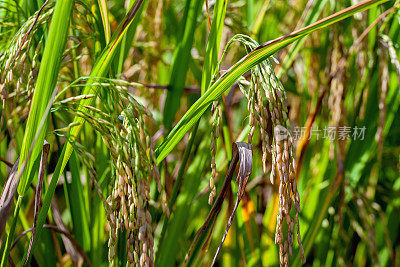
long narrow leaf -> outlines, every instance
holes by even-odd
[[[352,6],[310,25],[286,35],[266,43],[257,48],[251,53],[244,57],[231,67],[224,75],[220,77],[200,99],[193,104],[163,142],[156,150],[157,159],[158,165],[166,156],[176,145],[213,102],[221,96],[223,92],[229,89],[238,78],[253,67],[266,59],[284,47],[315,31],[326,27],[334,23],[342,20],[356,13],[367,9],[373,6],[388,1],[386,0],[381,0],[377,1],[366,1]]]
[[[202,78],[201,82],[201,86],[202,94],[207,90],[213,74],[216,66],[218,63],[218,56],[224,23],[226,11],[227,4],[227,0],[218,0],[215,4],[213,18],[209,38],[208,37],[206,52],[204,61]]]
[[[17,177],[21,177],[20,182],[17,189],[19,196],[15,211],[11,229],[8,236],[6,246],[3,255],[1,265],[4,266],[8,258],[11,243],[14,234],[16,219],[18,216],[22,199],[33,176],[29,174],[33,171],[34,162],[42,150],[42,144],[43,144],[47,128],[48,112],[49,105],[53,101],[54,90],[56,83],[66,42],[69,25],[70,16],[74,2],[73,0],[57,1],[51,24],[41,64],[29,114],[22,147],[18,169]]]
[[[64,51],[71,13],[74,1],[69,0],[67,1],[58,1],[55,8],[55,12],[53,16],[48,38],[46,44],[43,57],[39,71],[38,78],[33,96],[32,103],[25,132],[20,159],[19,166],[18,175],[20,175],[22,165],[28,158],[25,170],[22,174],[18,190],[19,195],[24,195],[24,194],[29,183],[28,178],[32,169],[33,163],[41,151],[47,127],[47,123],[45,123],[33,147],[32,156],[28,159],[29,151],[38,132],[40,124],[52,95],[56,84],[62,57]]]
[[[180,104],[181,97],[185,83],[189,63],[190,53],[192,47],[194,34],[198,16],[201,6],[202,0],[187,0],[185,10],[186,17],[185,15],[181,25],[184,26],[181,38],[182,38],[177,47],[174,54],[170,79],[167,96],[164,108],[164,126],[168,129],[170,129]]]

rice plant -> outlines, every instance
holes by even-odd
[[[400,0],[337,1],[315,0],[278,1],[208,0],[151,1],[141,0],[111,1],[0,0],[0,191],[0,266],[126,266],[321,266],[398,266],[400,262],[400,222],[398,216],[400,205],[399,115],[400,93],[399,32]]]

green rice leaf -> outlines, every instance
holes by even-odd
[[[367,1],[352,6],[310,25],[304,28],[295,31],[289,34],[268,42],[262,45],[240,60],[222,75],[206,92],[199,100],[195,102],[185,114],[160,146],[156,150],[158,165],[183,137],[208,108],[212,102],[219,98],[225,91],[229,89],[238,78],[255,66],[265,60],[276,52],[290,44],[306,36],[311,33],[324,28],[334,23],[342,20],[356,13],[367,9],[373,6],[388,1],[387,0]]]

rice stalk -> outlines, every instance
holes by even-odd
[[[215,182],[217,178],[217,170],[216,166],[215,159],[217,148],[217,144],[219,137],[220,132],[221,112],[221,108],[220,103],[216,102],[213,103],[211,110],[212,129],[211,130],[211,144],[210,148],[211,154],[211,166],[212,174],[210,178],[209,184],[210,188],[209,198],[208,201],[209,205],[212,205],[213,200],[216,195],[216,189]]]

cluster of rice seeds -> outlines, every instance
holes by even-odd
[[[269,136],[267,128],[267,123],[269,120],[269,116],[266,103],[268,102],[267,94],[265,92],[261,84],[262,78],[261,68],[258,65],[251,70],[251,79],[250,86],[246,87],[247,83],[243,77],[239,78],[238,84],[240,89],[248,101],[249,121],[250,130],[248,136],[248,143],[251,143],[257,124],[260,126],[260,130],[262,153],[262,164],[264,173],[267,173],[267,162],[268,164],[267,151],[271,153]],[[256,41],[246,35],[238,34],[233,37],[228,43],[224,51],[223,55],[225,55],[227,49],[234,40],[239,41],[245,47],[247,54],[259,46]]]
[[[211,144],[210,148],[211,156],[211,166],[212,174],[209,182],[210,190],[208,202],[210,206],[211,205],[216,195],[216,189],[215,182],[217,178],[217,173],[216,169],[215,158],[217,147],[217,143],[219,136],[220,130],[221,112],[221,107],[219,103],[218,102],[214,102],[211,107],[212,121]]]
[[[36,79],[38,56],[41,44],[40,40],[34,52],[32,63],[29,63],[26,55],[29,49],[27,49],[21,53],[17,60],[13,61],[13,59],[9,58],[6,63],[12,65],[8,65],[8,71],[3,73],[4,80],[1,80],[0,89],[0,99],[4,108],[6,101],[10,103],[11,109],[10,119],[6,121],[9,127],[17,129],[20,125],[20,120],[28,114],[34,86],[33,85]],[[25,78],[28,70],[29,70],[28,79]],[[18,75],[17,79],[14,78]],[[5,114],[6,117],[9,116]]]
[[[53,10],[51,7],[53,5],[49,5],[43,11],[35,22],[37,16],[37,12],[27,20],[24,24],[19,30],[10,42],[10,45],[4,53],[0,58],[0,65],[4,66],[1,78],[2,88],[4,88],[4,85],[10,83],[14,80],[15,72],[20,72],[22,71],[21,78],[18,79],[17,84],[17,88],[21,87],[23,74],[25,74],[27,68],[26,63],[27,54],[31,45],[33,39],[32,38],[38,29],[44,24],[48,22],[51,17]],[[37,52],[36,50],[35,54],[36,56]]]
[[[288,266],[289,262],[289,255],[292,255],[292,251],[294,235],[294,226],[297,225],[297,239],[300,249],[303,262],[305,262],[304,251],[302,246],[299,226],[300,198],[296,183],[295,171],[296,167],[293,139],[290,132],[291,129],[286,102],[286,95],[281,84],[275,75],[273,68],[268,60],[256,67],[252,71],[252,82],[248,91],[242,89],[248,101],[248,107],[250,115],[249,124],[251,128],[248,137],[250,143],[256,127],[256,121],[260,126],[260,133],[262,140],[263,166],[265,173],[267,162],[267,151],[272,154],[272,163],[270,177],[272,185],[278,176],[280,178],[279,193],[279,212],[277,218],[277,225],[275,239],[275,243],[279,244],[280,250],[280,262],[282,266]],[[267,129],[267,121],[271,119],[275,134],[272,140],[272,150],[270,147],[269,135]],[[283,228],[283,223],[285,219],[288,227],[287,241],[284,239]],[[289,213],[293,205],[296,214],[294,219],[291,218]]]
[[[380,69],[380,75],[381,83],[379,99],[379,115],[378,126],[377,131],[375,135],[375,140],[377,141],[378,145],[378,154],[380,158],[382,156],[383,144],[383,130],[385,121],[386,113],[386,104],[385,102],[387,94],[388,84],[389,79],[388,62],[388,58],[384,50],[380,48],[381,56],[381,60],[379,65]]]
[[[381,38],[382,41],[385,46],[387,47],[390,60],[393,65],[394,66],[398,76],[399,82],[400,84],[400,63],[394,46],[392,41],[389,36],[385,35],[382,35]],[[400,3],[399,1],[398,3]],[[400,90],[399,91],[400,93]]]
[[[148,210],[149,200],[149,185],[147,179],[143,177],[135,183],[134,175],[143,175],[135,168],[134,172],[123,162],[117,161],[116,174],[117,178],[113,187],[112,194],[108,197],[107,201],[111,208],[111,214],[109,220],[110,225],[109,250],[109,259],[111,266],[115,265],[116,246],[118,237],[119,230],[127,230],[127,242],[126,246],[128,258],[128,264],[132,266],[140,263],[141,266],[149,266],[153,265],[153,235],[151,225],[151,216]],[[134,159],[139,165],[139,155]]]
[[[91,98],[95,95],[83,95],[76,97],[71,97],[54,103],[53,111],[65,110],[76,116],[82,117],[90,124],[93,129],[99,132],[105,144],[109,149],[113,163],[113,183],[111,192],[106,201],[106,210],[110,228],[109,241],[109,261],[112,266],[115,264],[119,234],[122,230],[126,230],[127,240],[126,248],[127,252],[127,265],[132,266],[153,266],[154,262],[152,217],[149,210],[150,204],[150,183],[154,180],[160,193],[160,205],[164,213],[169,217],[169,211],[166,202],[166,195],[162,187],[152,143],[145,122],[145,118],[151,119],[150,114],[145,107],[141,106],[128,92],[128,88],[110,79],[102,79],[96,84],[100,86],[107,86],[109,94],[115,97],[114,103],[129,103],[129,107],[124,109],[119,117],[114,116],[116,110],[105,102],[101,109],[89,106],[82,106],[78,108],[79,100]],[[65,130],[71,129],[74,125],[70,124]]]
[[[34,89],[34,84],[38,70],[38,57],[42,43],[42,39],[36,44],[33,38],[39,29],[50,21],[53,11],[54,3],[49,3],[43,9],[39,16],[37,16],[39,11],[32,15],[17,32],[9,43],[9,47],[0,56],[0,65],[3,70],[0,77],[0,96],[3,106],[6,99],[13,99],[13,103],[22,102],[27,108]],[[83,8],[76,8],[76,12],[74,14],[74,19],[80,18],[83,21],[87,22],[88,15],[90,11]],[[83,36],[82,38],[87,39],[92,38],[91,35],[94,29],[88,22],[89,27],[88,34]],[[30,62],[29,54],[33,52],[32,62]],[[24,76],[29,72],[27,81],[24,81]],[[66,53],[69,53],[69,48]]]
[[[38,69],[37,67],[38,63],[38,57],[40,50],[42,42],[40,41],[35,50],[35,54],[34,54],[32,62],[32,66],[31,66],[26,87],[26,91],[29,98],[33,93],[34,86],[34,82],[35,82]],[[19,91],[18,89],[17,92]]]
[[[117,240],[119,230],[126,230],[127,234],[127,245],[128,265],[153,266],[153,247],[154,243],[153,238],[152,219],[149,211],[150,191],[149,183],[152,177],[156,182],[159,189],[161,186],[158,171],[152,149],[150,138],[146,133],[144,121],[140,115],[132,122],[132,118],[133,112],[128,112],[132,114],[122,113],[123,127],[121,131],[121,138],[127,140],[125,144],[119,142],[111,143],[119,150],[119,155],[115,162],[116,177],[113,188],[112,193],[107,200],[111,208],[110,223],[109,254],[109,260],[112,266],[114,264]],[[167,209],[163,201],[162,208]],[[141,144],[145,144],[146,148],[142,148]]]
[[[267,162],[268,164],[267,151],[271,152],[270,148],[270,144],[269,135],[267,129],[267,123],[269,119],[268,114],[267,106],[266,104],[268,100],[266,95],[260,83],[260,77],[261,73],[259,67],[257,67],[252,71],[251,80],[251,85],[248,92],[246,96],[248,100],[249,119],[249,123],[250,129],[248,136],[248,142],[251,143],[256,127],[257,122],[260,127],[261,144],[262,152],[262,160],[263,172],[266,173],[267,171]]]
[[[10,42],[8,47],[0,57],[0,64],[2,71],[0,79],[0,93],[1,105],[5,108],[6,100],[11,107],[11,111],[10,118],[7,122],[8,126],[12,128],[18,128],[20,124],[20,119],[25,117],[28,114],[36,76],[38,63],[38,57],[42,41],[41,39],[32,50],[34,43],[33,36],[38,29],[50,19],[52,13],[52,9],[45,9],[38,18],[37,22],[33,25],[37,14],[32,16],[14,36]],[[31,51],[33,55],[31,61],[29,56]]]
[[[331,123],[336,126],[339,123],[341,115],[341,101],[343,93],[344,86],[341,77],[342,79],[343,74],[338,74],[332,81],[330,91],[331,93],[328,100],[329,106],[332,112],[332,119],[331,117],[332,122]],[[333,45],[331,68],[332,70],[336,70],[339,62],[342,57],[342,54],[340,50],[340,44],[338,40],[335,40]]]
[[[281,266],[289,266],[289,257],[292,253],[294,234],[294,226],[297,225],[297,238],[303,263],[305,263],[304,251],[302,246],[299,226],[300,198],[296,183],[296,167],[294,147],[290,121],[288,117],[287,100],[286,94],[281,83],[276,76],[269,60],[268,59],[251,69],[251,82],[249,87],[245,86],[247,82],[241,82],[244,78],[240,78],[238,84],[240,89],[248,100],[248,108],[250,115],[249,121],[250,129],[248,137],[248,142],[250,143],[257,127],[257,122],[260,127],[260,136],[262,139],[263,166],[264,172],[266,172],[267,160],[267,151],[272,154],[272,160],[270,178],[272,185],[278,177],[280,179],[279,192],[279,212],[277,218],[277,224],[275,238],[275,243],[280,245],[280,262]],[[228,43],[224,51],[221,61],[224,57],[230,44],[234,41],[239,41],[249,53],[258,47],[258,43],[251,38],[241,34],[237,34]],[[271,144],[267,122],[272,122],[274,133]],[[286,241],[283,232],[283,223],[285,219],[288,228]],[[290,217],[290,210],[294,205],[295,215],[294,219]]]
[[[283,87],[275,75],[273,68],[268,60],[260,66],[261,78],[260,84],[264,89],[268,102],[268,107],[274,129],[274,135],[272,147],[272,166],[270,178],[272,184],[275,180],[276,176],[280,177],[279,194],[279,210],[277,218],[277,224],[275,238],[275,243],[279,244],[280,250],[280,264],[283,266],[289,266],[289,255],[292,256],[292,251],[294,235],[294,225],[297,224],[297,238],[303,262],[305,262],[304,252],[301,241],[299,222],[300,204],[300,198],[296,183],[296,176],[295,172],[296,166],[293,139],[291,135],[291,129],[286,102],[286,95]],[[284,239],[283,230],[283,222],[285,219],[288,227],[287,240]],[[295,216],[294,221],[290,216],[290,210],[294,204]]]
[[[344,107],[343,108],[344,84],[345,77],[343,71],[340,71],[332,80],[330,89],[330,93],[328,101],[328,104],[331,111],[331,118],[330,125],[335,126],[339,126],[340,122],[343,117]],[[338,65],[343,55],[341,48],[342,46],[338,39],[340,38],[335,38],[333,44],[333,48],[331,58],[332,62],[331,63],[331,70],[334,71],[338,68]],[[330,151],[329,155],[332,160],[334,157],[334,151],[333,140],[330,139],[331,144],[330,147]],[[343,142],[338,145],[344,146]],[[343,149],[339,150],[342,151]]]

